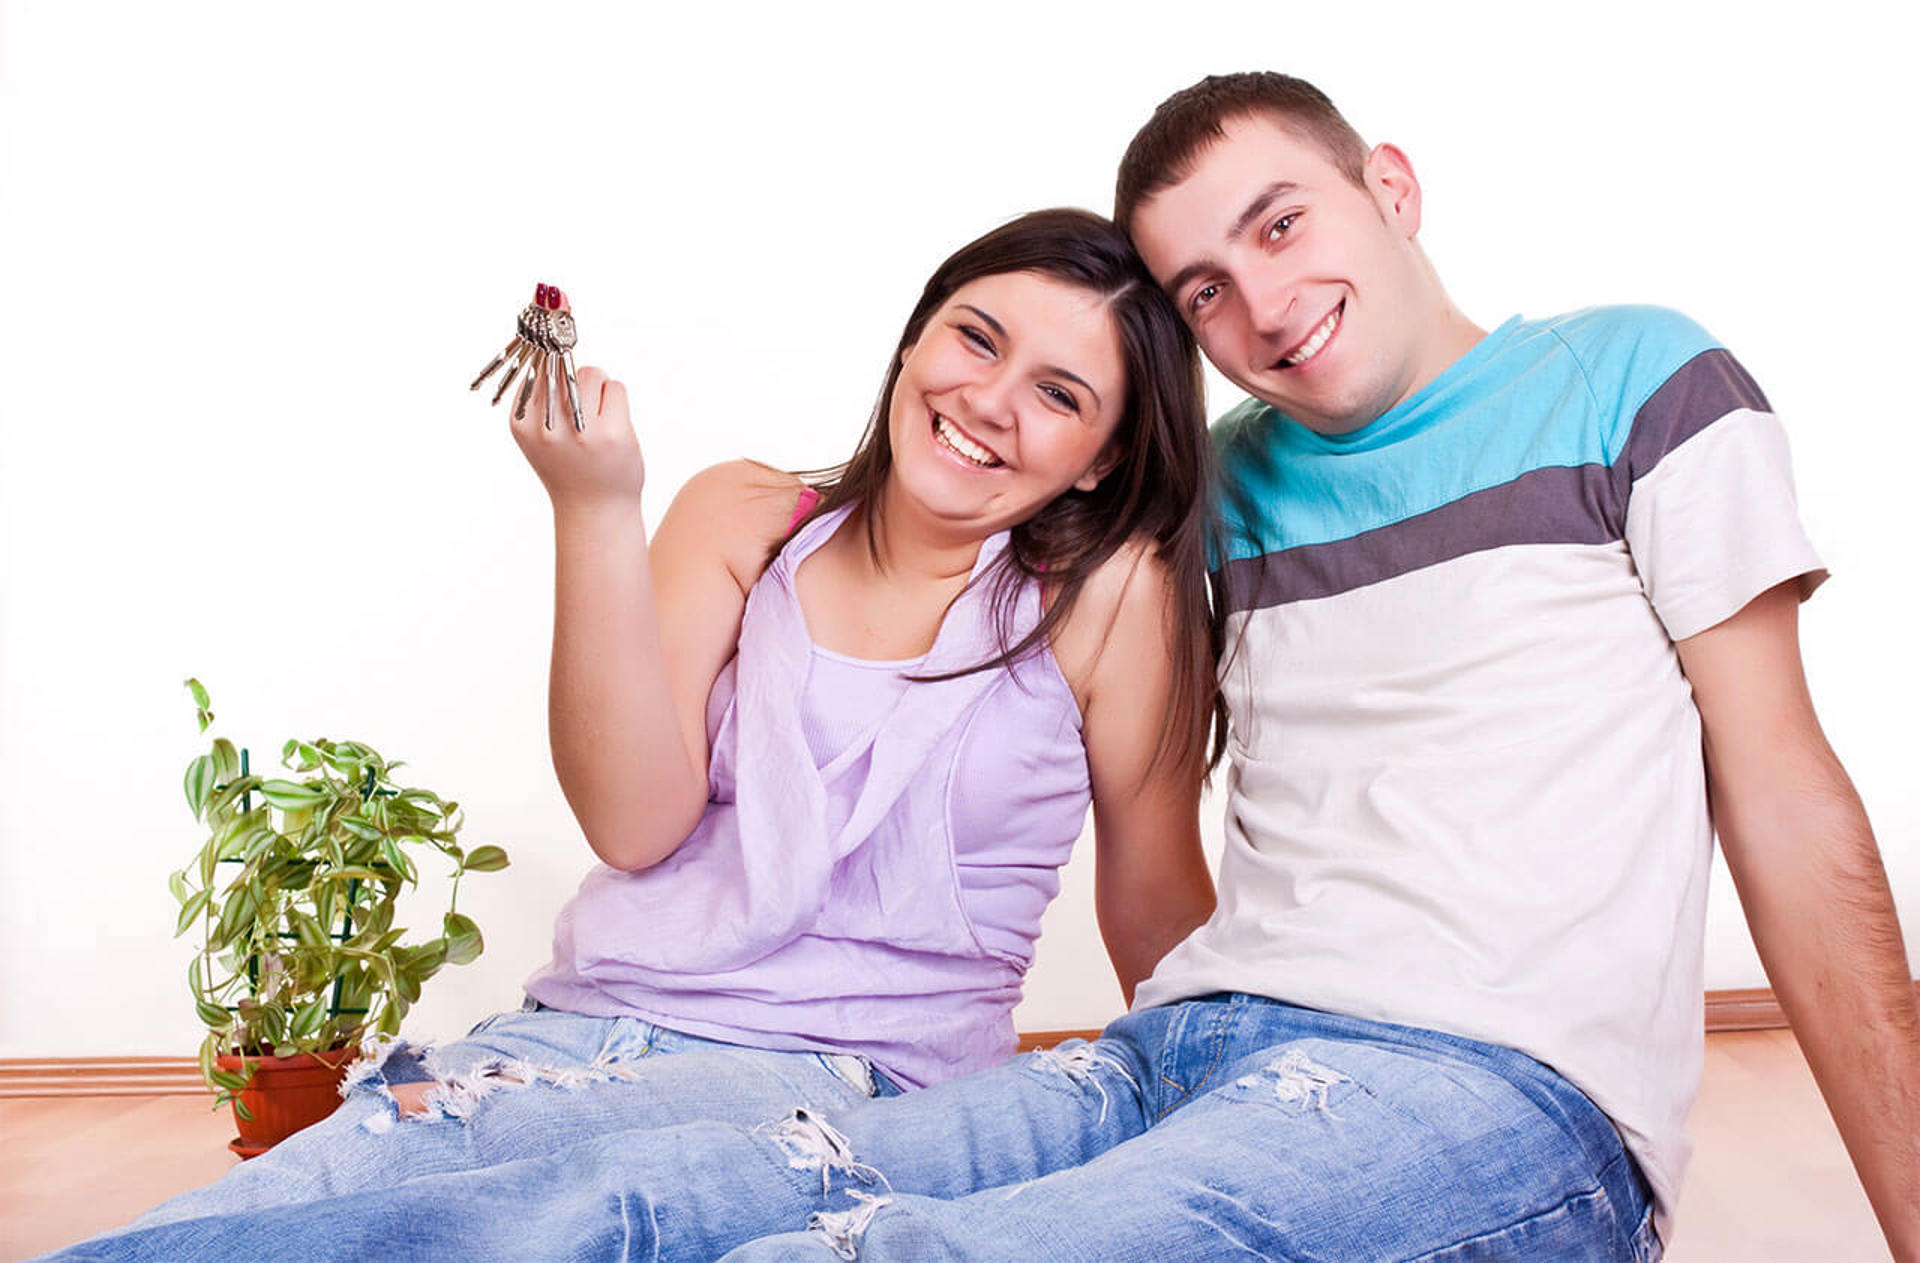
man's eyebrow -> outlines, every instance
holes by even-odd
[[[1218,265],[1209,257],[1188,264],[1177,271],[1163,286],[1164,291],[1171,297],[1177,298],[1178,294],[1189,282],[1201,275],[1216,270]]]
[[[1098,391],[1088,382],[1077,374],[1057,365],[1043,365],[1043,372],[1066,378],[1079,385],[1091,395],[1097,408],[1101,406],[1101,400]],[[992,315],[970,304],[961,303],[959,307],[974,314],[992,329],[995,334],[1003,338],[1008,338],[1006,330]]]
[[[1297,191],[1300,187],[1296,182],[1281,180],[1268,185],[1257,194],[1231,225],[1224,239],[1229,245],[1244,234],[1254,221],[1267,212],[1275,202]],[[1182,289],[1196,277],[1217,269],[1217,263],[1210,258],[1202,258],[1181,268],[1164,284],[1163,289],[1171,296],[1177,296]]]
[[[1254,221],[1262,216],[1276,201],[1297,191],[1299,187],[1294,181],[1275,181],[1258,193],[1229,228],[1226,238],[1229,244],[1244,234]]]

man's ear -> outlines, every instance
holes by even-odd
[[[1074,488],[1086,492],[1094,491],[1099,483],[1121,463],[1125,456],[1125,451],[1117,443],[1109,445],[1091,467],[1073,484]]]
[[[1421,226],[1422,198],[1420,185],[1407,156],[1395,145],[1384,143],[1375,147],[1369,155],[1364,168],[1367,190],[1374,199],[1383,219],[1400,230],[1402,236],[1412,240]]]

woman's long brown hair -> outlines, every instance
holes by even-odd
[[[1121,546],[1136,538],[1148,539],[1170,574],[1169,626],[1174,630],[1172,708],[1156,759],[1174,757],[1202,777],[1217,762],[1224,744],[1225,714],[1215,675],[1223,627],[1208,598],[1207,551],[1212,524],[1213,454],[1206,430],[1199,359],[1193,338],[1123,235],[1108,220],[1084,210],[1050,209],[1025,214],[960,248],[934,272],[905,325],[864,436],[847,463],[812,476],[821,496],[802,523],[854,501],[865,503],[868,543],[878,557],[875,515],[892,460],[888,418],[905,351],[917,342],[932,316],[959,287],[984,276],[1021,272],[1043,275],[1091,292],[1104,301],[1121,346],[1128,397],[1112,440],[1122,459],[1091,492],[1069,489],[1012,530],[1004,557],[984,575],[1001,635],[998,654],[958,674],[1004,666],[1043,645],[1069,617],[1086,582]],[[1010,644],[1014,605],[1024,583],[1045,581],[1052,594],[1037,627]]]

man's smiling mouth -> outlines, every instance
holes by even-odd
[[[1342,320],[1344,309],[1344,299],[1303,341],[1275,362],[1274,367],[1282,369],[1297,367],[1313,359],[1324,347],[1331,338]]]

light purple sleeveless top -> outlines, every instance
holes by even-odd
[[[794,591],[795,570],[845,521],[851,505],[802,526],[748,594],[737,653],[715,682],[709,701],[710,801],[700,822],[673,856],[634,874],[596,865],[557,919],[553,961],[527,981],[528,994],[553,1008],[599,1016],[635,1015],[681,1032],[754,1047],[861,1054],[902,1086],[920,1086],[994,1065],[1013,1051],[1012,1009],[1061,866],[1085,824],[1089,784],[1077,702],[1045,646],[1014,664],[945,681],[902,684],[901,674],[932,674],[972,666],[998,652],[987,571],[1007,546],[1004,532],[984,542],[968,588],[951,605],[926,658],[907,663],[864,663],[813,646]],[[1038,586],[1020,591],[1010,634],[1023,637],[1040,619]]]

